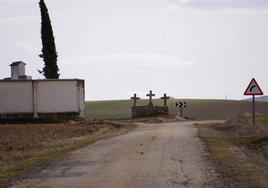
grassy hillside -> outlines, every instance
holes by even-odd
[[[268,96],[259,96],[261,97],[257,97],[256,96],[255,101],[265,102],[268,102]],[[251,96],[250,98],[246,99],[246,101],[251,101],[252,100]]]
[[[187,107],[184,111],[184,115],[190,118],[197,119],[224,119],[230,116],[238,115],[240,114],[251,113],[251,102],[247,101],[221,100],[191,99],[172,99],[167,102],[169,106],[171,114],[177,114],[178,110],[175,105],[176,101],[187,101]],[[113,100],[111,101],[90,101],[86,102],[86,119],[122,119],[131,117],[131,112],[132,100]],[[268,102],[257,102],[256,107],[257,113],[264,114],[268,114]],[[155,105],[162,105],[163,101],[157,99],[153,101]],[[140,100],[137,105],[144,105],[148,103],[148,100]]]

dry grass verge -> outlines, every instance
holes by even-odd
[[[209,157],[215,165],[218,171],[226,181],[230,183],[229,187],[258,188],[264,188],[268,187],[268,130],[267,117],[258,117],[258,127],[253,127],[251,126],[247,117],[240,117],[227,120],[224,124],[197,125],[198,129],[198,133],[200,137],[204,142],[209,152]]]
[[[82,147],[92,143],[98,140],[108,138],[114,136],[123,134],[135,128],[135,125],[117,122],[97,121],[85,121],[87,122],[58,124],[24,124],[4,125],[0,125],[0,169],[0,187],[7,187],[12,179],[30,171],[33,167],[40,166],[52,160],[58,159],[68,152]]]

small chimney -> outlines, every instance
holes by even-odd
[[[31,79],[31,77],[30,76],[26,76],[25,73],[25,69],[26,63],[25,63],[21,61],[16,61],[18,62],[12,62],[14,63],[10,64],[11,68],[11,80],[16,80],[21,79],[25,80],[26,79]]]

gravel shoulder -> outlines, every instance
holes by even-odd
[[[150,188],[170,188],[174,187],[179,188],[189,187],[193,188],[204,187],[221,187],[213,168],[206,160],[204,147],[197,136],[197,130],[193,122],[174,122],[172,123],[150,124],[139,124],[135,130],[127,134],[100,141],[86,147],[70,153],[62,160],[53,162],[48,166],[39,172],[29,176],[23,180],[15,182],[11,187],[18,188],[24,188],[31,187],[42,188],[47,187],[56,188],[81,187],[94,188],[98,187],[105,188],[139,188],[143,187]]]

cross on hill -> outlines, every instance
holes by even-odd
[[[160,98],[163,100],[164,100],[164,106],[167,106],[167,100],[171,98],[165,94],[167,93],[164,93],[164,96]]]
[[[150,93],[145,96],[148,96],[149,98],[149,104],[152,104],[152,97],[156,95],[152,93],[152,90],[150,90]]]
[[[138,97],[137,96],[135,92],[134,97],[131,97],[132,100],[134,100],[133,106],[136,106],[137,100],[141,99]]]

